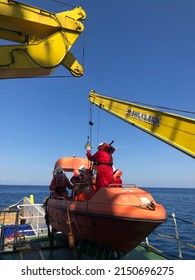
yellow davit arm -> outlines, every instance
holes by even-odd
[[[170,145],[185,153],[195,159],[195,119],[193,119],[182,116],[160,111],[155,109],[120,100],[106,96],[100,95],[94,92],[96,91],[91,91],[89,97],[89,101],[100,107],[102,109],[110,113],[134,126],[165,142]]]
[[[86,18],[86,12],[80,7],[76,7],[75,9],[56,14],[10,0],[0,0],[0,39],[21,43],[16,45],[14,44],[0,46],[0,78],[29,77],[47,75],[51,73],[57,66],[61,65],[65,67],[75,76],[83,76],[83,68],[78,62],[70,51],[71,48],[81,33],[85,29],[82,23],[78,21]]]

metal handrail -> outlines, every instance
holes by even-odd
[[[10,249],[12,249],[21,241],[19,235],[22,234],[22,237],[28,238],[33,237],[28,235],[29,232],[33,232],[35,237],[43,236],[47,236],[48,234],[48,228],[45,222],[45,213],[43,208],[43,204],[32,204],[28,203],[30,204],[22,204],[14,205],[17,207],[13,210],[9,209],[0,210],[0,252],[5,251],[5,247],[8,247],[8,244],[14,247]],[[4,233],[5,227],[5,225],[14,227],[14,230],[13,239],[9,240],[9,239],[5,237],[5,231]],[[26,225],[26,223],[30,225],[32,229],[25,229],[25,228],[21,230],[19,226],[23,224],[23,221]],[[13,219],[8,221],[8,216],[10,216],[10,213],[13,214],[15,213],[15,217],[11,217]],[[2,213],[3,215],[2,219],[1,220]]]
[[[192,248],[190,249],[195,249],[195,245],[192,244],[188,242],[182,240],[179,235],[179,232],[177,224],[177,220],[190,224],[193,226],[195,225],[195,223],[193,222],[187,221],[177,217],[176,219],[176,216],[173,212],[171,216],[168,215],[168,217],[173,219],[174,226],[175,230],[175,235],[172,236],[159,233],[152,232],[152,234],[154,234],[158,236],[159,237],[167,238],[168,239],[172,239],[176,241],[177,243],[178,252],[178,256],[173,256],[178,258],[180,259],[183,259],[183,255],[182,251],[181,244],[185,244],[185,246]],[[148,236],[143,244],[144,243],[146,243],[146,247],[154,249],[155,251],[159,251],[159,249],[151,245],[148,240]],[[161,251],[161,253],[166,254],[166,253],[165,249],[164,251]]]

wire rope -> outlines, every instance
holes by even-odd
[[[136,104],[143,106],[148,106],[160,109],[163,109],[172,111],[183,112],[181,113],[195,114],[195,112],[193,111],[184,110],[180,109],[174,108],[163,106],[151,104],[139,102],[137,101],[127,100],[123,100],[123,101]],[[120,101],[120,99],[119,99],[115,97],[114,97],[115,99]]]

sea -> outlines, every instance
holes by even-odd
[[[155,188],[145,188],[146,191],[150,192],[156,202],[163,205],[167,213],[167,221],[158,227],[153,233],[148,236],[148,241],[150,245],[158,249],[160,253],[165,254],[169,259],[174,260],[180,259],[189,260],[195,260],[195,188],[179,188],[157,187]],[[24,197],[30,197],[30,195],[34,195],[34,203],[43,203],[45,197],[49,196],[49,186],[37,185],[30,186],[18,185],[0,185],[0,210],[16,203]],[[176,223],[174,222],[173,215],[176,217]],[[180,247],[181,251],[178,251]]]

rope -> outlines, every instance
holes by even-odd
[[[195,245],[192,244],[185,241],[180,241],[183,243],[187,246],[192,248],[195,249]]]
[[[153,233],[156,234],[158,236],[163,237],[169,239],[176,239],[175,236],[170,236],[158,233]]]
[[[169,239],[173,239],[177,240],[178,239],[174,236],[170,236],[158,233],[154,233],[153,231],[153,234],[161,237]],[[192,248],[195,249],[195,245],[192,244],[188,242],[184,241],[180,239],[179,240],[179,241],[187,246]]]
[[[74,236],[72,231],[72,227],[71,223],[72,223],[70,219],[69,207],[70,203],[71,202],[68,202],[67,207],[67,216],[68,220],[67,225],[68,223],[70,232],[68,233],[69,245],[70,248],[74,248],[75,247]]]
[[[192,248],[195,249],[195,245],[191,244],[191,243],[184,241],[180,239],[179,240],[179,241],[187,246]],[[177,240],[177,238],[173,236],[169,236],[161,234],[156,234],[159,236],[166,238],[173,239]]]
[[[178,217],[176,217],[176,219],[181,221],[192,225],[195,226],[195,222],[191,222]],[[169,218],[171,218],[173,217],[168,215]]]
[[[155,105],[146,103],[138,102],[136,101],[126,100],[126,102],[129,102],[137,104],[143,106],[148,106],[160,109],[164,109],[172,111],[181,112],[191,114],[195,114],[195,112],[194,111],[180,110],[182,109],[172,108],[164,106]],[[119,100],[118,99],[118,98],[115,97],[115,99]]]
[[[164,106],[154,105],[137,102],[134,102],[134,103],[145,106],[146,104],[146,106],[150,106],[161,109],[165,109],[167,110],[179,112],[191,114],[195,114],[195,112],[191,111],[183,110],[175,108],[166,107]]]
[[[48,237],[51,238],[51,234],[49,221],[49,217],[47,209],[47,205],[48,201],[50,198],[50,197],[46,199],[45,202],[44,207],[45,205],[45,220],[48,230]]]
[[[93,105],[90,101],[89,107],[90,105],[89,112],[89,120],[88,135],[88,139],[91,144],[92,144],[92,128],[93,124],[92,115],[92,107]]]
[[[90,227],[91,227],[92,223],[89,223],[87,227],[84,227],[86,228],[82,231],[79,229],[76,219],[74,218],[75,225],[79,233],[83,234],[83,233],[87,232]]]
[[[74,222],[77,229],[79,233],[85,233],[90,227],[92,223],[88,223],[90,224],[86,227],[85,227],[84,231],[81,231],[78,226],[77,222],[75,218],[71,221],[70,216],[69,205],[70,207],[70,202],[68,202],[67,209],[67,217],[68,221],[66,222],[69,226],[69,231],[70,229],[69,236],[70,238],[74,238],[72,228],[72,223]],[[74,245],[69,247],[75,247],[73,246],[75,245],[73,244],[70,245]],[[70,241],[72,242],[72,240]]]
[[[100,116],[101,110],[98,110],[98,123],[97,136],[97,141],[96,145],[98,146],[99,139],[100,127]]]
[[[61,3],[59,4],[65,5],[71,7],[75,7],[77,6],[71,5],[62,1],[56,0],[51,0],[54,2]]]

